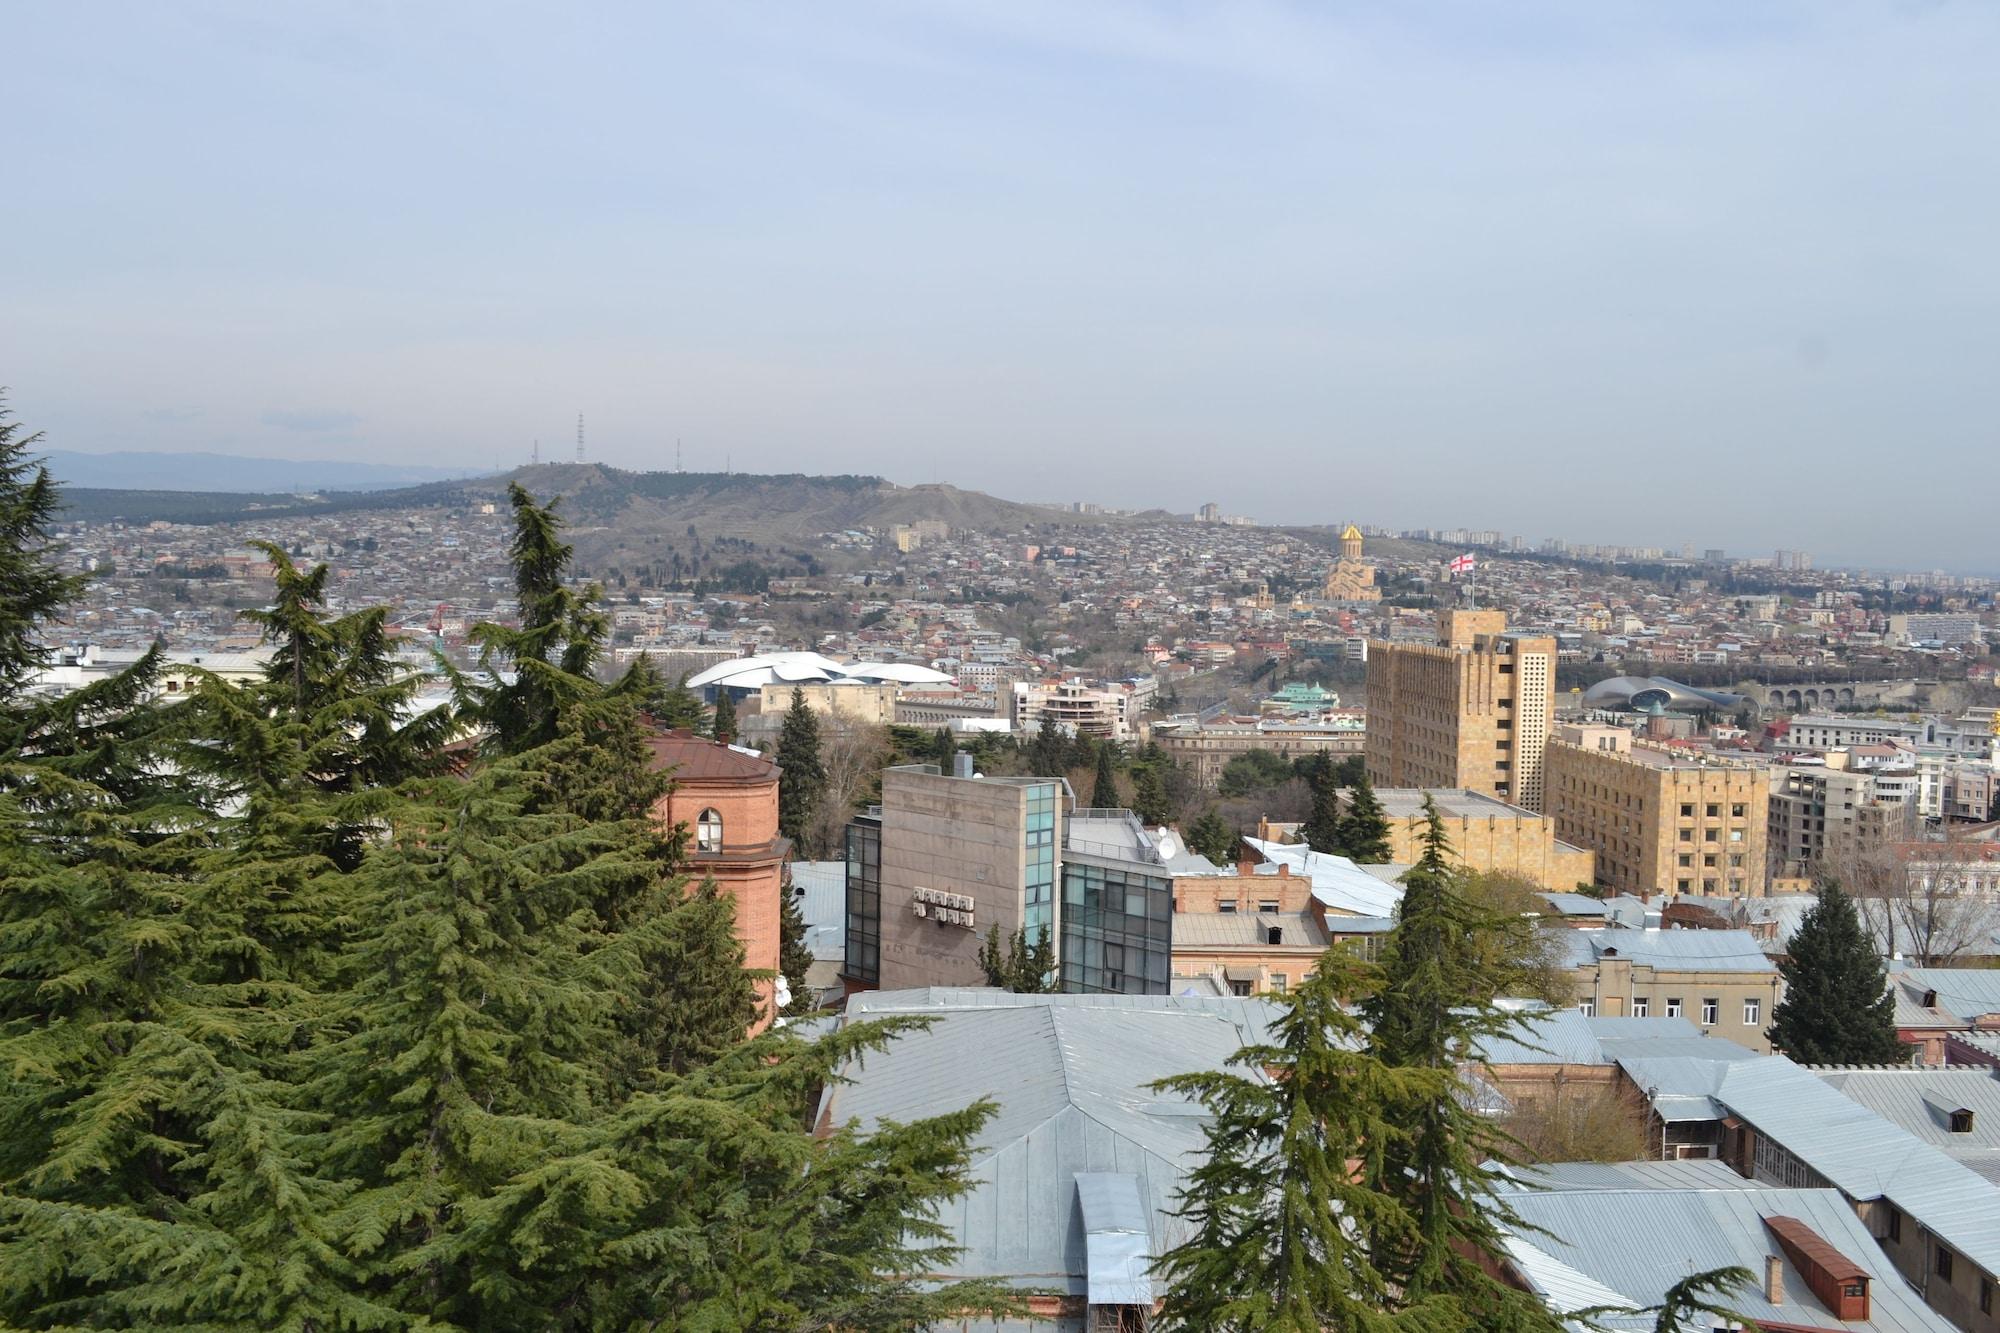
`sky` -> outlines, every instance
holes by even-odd
[[[1190,510],[1209,500],[1265,521],[1478,527],[1583,541],[1809,550],[1825,562],[2000,572],[1991,516],[2000,389],[2000,7],[1983,0],[1413,0],[1408,4],[1011,0],[529,5],[497,0],[157,3],[12,5],[0,25],[11,58],[0,130],[0,375],[15,413],[56,448],[170,450],[500,467],[573,450],[579,412],[594,461],[696,470],[860,472],[1034,499]]]

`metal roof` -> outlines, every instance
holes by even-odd
[[[1310,912],[1177,912],[1172,919],[1173,949],[1220,949],[1264,951],[1274,948],[1323,950],[1329,942],[1329,933]],[[1281,941],[1275,945],[1269,943],[1269,931],[1278,929]]]
[[[1574,929],[1563,932],[1571,966],[1588,966],[1613,955],[1656,970],[1775,973],[1774,963],[1746,930],[1636,929],[1609,927],[1601,929]]]
[[[1314,896],[1332,910],[1364,916],[1394,916],[1398,910],[1403,896],[1402,886],[1382,881],[1347,858],[1313,851],[1302,844],[1286,844],[1246,838],[1244,843],[1271,862],[1289,867],[1293,872],[1306,874],[1312,881]]]
[[[1149,1249],[1151,1229],[1138,1178],[1128,1174],[1108,1172],[1080,1172],[1075,1175],[1076,1192],[1086,1237],[1087,1300],[1090,1305],[1138,1305],[1150,1308],[1155,1298],[1150,1273],[1154,1257]]]
[[[1221,1068],[1245,1043],[1262,1035],[1241,1020],[1269,1010],[1259,1002],[1129,996],[1012,995],[978,989],[857,995],[849,1017],[921,1011],[935,1020],[926,1031],[904,1033],[883,1049],[856,1060],[822,1098],[821,1115],[832,1123],[901,1121],[958,1110],[987,1097],[999,1108],[973,1140],[968,1194],[941,1207],[938,1216],[962,1251],[947,1276],[980,1276],[1085,1295],[1088,1285],[1087,1233],[1078,1204],[1078,1173],[1116,1173],[1132,1179],[1147,1222],[1147,1254],[1161,1254],[1185,1237],[1186,1223],[1174,1215],[1178,1193],[1205,1146],[1206,1117],[1187,1100],[1148,1087],[1165,1075]]]
[[[1691,1272],[1739,1265],[1762,1277],[1768,1256],[1781,1259],[1781,1303],[1769,1303],[1758,1280],[1731,1294],[1725,1303],[1752,1319],[1882,1333],[1945,1333],[1954,1326],[1923,1305],[1839,1192],[1670,1179],[1662,1186],[1635,1183],[1619,1189],[1594,1182],[1577,1189],[1543,1179],[1506,1196],[1523,1221],[1549,1233],[1516,1235],[1508,1248],[1521,1275],[1560,1312],[1570,1313],[1593,1304],[1650,1305]],[[1870,1319],[1842,1321],[1820,1300],[1780,1246],[1766,1218],[1795,1218],[1872,1279]],[[1651,1314],[1639,1321],[1609,1320],[1607,1327],[1651,1329]]]
[[[1958,1020],[1969,1027],[1972,1020],[1990,1014],[2000,1014],[2000,968],[1908,968],[1892,973],[1891,987],[1909,1000],[1914,1024],[1951,1024]],[[1924,1009],[1920,1001],[1926,991],[1934,991],[1938,1000],[1934,1011]],[[1898,1022],[1903,1023],[1904,1004],[1898,1003]]]
[[[1984,1067],[1931,1068],[1899,1068],[1858,1070],[1822,1069],[1814,1070],[1828,1085],[1988,1180],[2000,1178],[2000,1080],[1992,1069]],[[1951,1130],[1953,1111],[1972,1111],[1970,1129],[1962,1133]]]
[[[1831,1087],[1822,1078],[1784,1058],[1773,1056],[1733,1064],[1725,1072],[1716,1100],[1858,1202],[1884,1197],[1988,1274],[2000,1275],[2000,1191],[1974,1171]]]

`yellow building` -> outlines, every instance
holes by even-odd
[[[1427,822],[1423,799],[1429,795],[1442,818],[1454,861],[1470,870],[1514,875],[1550,891],[1570,892],[1594,879],[1594,856],[1589,850],[1559,841],[1553,819],[1481,793],[1455,789],[1382,788],[1375,792],[1389,826],[1390,862],[1410,865],[1420,858]],[[1349,793],[1341,792],[1344,812]]]
[[[1322,596],[1329,601],[1380,601],[1381,593],[1375,585],[1375,569],[1363,559],[1363,535],[1356,526],[1349,524],[1340,535],[1341,554],[1325,576]]]
[[[1596,883],[1612,890],[1646,896],[1671,893],[1740,896],[1766,895],[1766,840],[1769,805],[1768,781],[1761,766],[1699,758],[1666,747],[1637,743],[1623,727],[1566,726],[1559,729],[1547,749],[1548,813],[1554,817],[1556,836],[1596,853]]]
[[[1544,808],[1543,762],[1553,716],[1556,645],[1554,637],[1507,635],[1503,612],[1453,609],[1439,613],[1437,646],[1371,641],[1368,647],[1366,764],[1371,781],[1379,787],[1460,788],[1489,795],[1536,812]]]
[[[822,716],[873,725],[886,725],[894,721],[900,687],[895,684],[840,680],[831,682],[774,682],[764,685],[760,692],[760,713],[767,717],[780,715],[788,709],[795,689],[801,696],[808,709]]]

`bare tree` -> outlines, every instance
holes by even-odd
[[[2000,925],[2000,859],[1994,859],[1995,845],[1968,836],[1960,827],[1947,826],[1937,837],[1846,852],[1821,866],[1839,880],[1854,898],[1863,921],[1880,941],[1885,957],[1899,957],[1917,966],[1948,966],[1995,953],[1994,932]]]
[[[879,777],[892,752],[886,728],[873,724],[829,716],[821,718],[821,762],[826,774],[814,820],[813,835],[816,847],[827,855],[837,855],[844,844],[844,827],[878,789]]]

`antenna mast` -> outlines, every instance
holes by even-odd
[[[534,442],[531,452],[531,466],[539,466],[539,441],[537,437]]]
[[[581,465],[585,460],[584,423],[583,414],[579,413],[577,429],[576,462]]]
[[[682,448],[680,439],[677,436],[676,445],[676,465],[675,470],[677,474],[684,471],[682,463]]]

